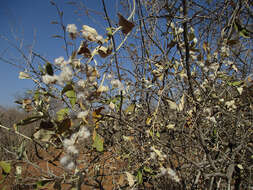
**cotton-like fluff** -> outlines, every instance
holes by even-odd
[[[104,43],[105,42],[102,36],[100,35],[99,35],[95,37],[96,41],[102,43]]]
[[[75,167],[75,163],[72,161],[66,165],[66,169],[71,170],[73,170]]]
[[[107,92],[109,89],[109,87],[107,86],[100,85],[97,91],[98,92],[102,92],[100,93]]]
[[[68,155],[63,156],[60,160],[60,163],[65,169],[69,170],[73,170],[75,167],[75,162],[74,162],[72,157]]]
[[[75,155],[77,155],[79,152],[75,146],[73,145],[69,146],[66,148],[67,153]]]
[[[68,155],[63,156],[60,160],[60,164],[64,166],[65,166],[71,161],[71,157]]]
[[[184,29],[183,31],[183,28],[179,27],[176,32],[178,33],[176,34],[180,34],[183,33]]]
[[[82,37],[90,41],[97,41],[98,34],[96,30],[93,28],[89,26],[85,25],[82,26],[83,29],[81,30],[82,34]]]
[[[111,80],[111,84],[113,88],[119,88],[119,90],[124,90],[124,86],[123,85],[118,79],[114,79],[116,80]]]
[[[78,133],[78,137],[81,139],[85,139],[89,137],[90,136],[90,132],[86,127],[82,126],[81,125],[79,132]]]
[[[65,82],[68,82],[72,79],[73,75],[71,68],[67,66],[66,66],[62,68],[62,71],[59,76],[59,83],[62,84]]]
[[[63,145],[65,149],[66,148],[69,146],[71,146],[75,144],[75,141],[72,139],[66,139],[63,141]]]
[[[160,175],[163,176],[167,174],[167,169],[163,167],[160,167]]]
[[[42,81],[46,84],[50,84],[56,82],[58,79],[59,78],[55,75],[52,76],[47,74],[42,76]]]
[[[84,118],[88,115],[89,111],[86,110],[86,111],[79,112],[77,116],[77,118],[81,118],[80,119]]]
[[[166,169],[168,168],[160,167],[160,172],[158,176],[162,176],[169,175],[169,177],[173,180],[177,182],[181,181],[180,180],[175,171],[170,168]]]
[[[86,81],[82,79],[78,81],[77,84],[79,87],[85,88],[86,86]]]
[[[54,60],[54,64],[60,66],[63,64],[64,64],[65,61],[63,56],[61,56],[59,57]]]
[[[77,28],[75,24],[68,24],[66,30],[67,32],[75,34],[77,33]]]
[[[78,33],[77,28],[75,24],[68,24],[66,30],[69,34],[72,39],[75,39],[77,37]]]
[[[77,100],[82,100],[86,98],[86,94],[83,92],[78,92],[76,96],[77,98]]]
[[[167,171],[169,175],[174,181],[179,182],[180,180],[175,171],[170,168],[168,169],[167,170]]]

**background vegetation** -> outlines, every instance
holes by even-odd
[[[24,111],[1,108],[1,153],[2,183],[3,187],[17,189],[72,189],[228,189],[252,189],[253,151],[252,104],[252,71],[253,5],[251,1],[243,0],[209,0],[203,1],[187,0],[175,1],[171,0],[121,1],[121,11],[113,18],[108,17],[107,1],[102,0],[104,18],[108,24],[104,28],[104,33],[98,33],[95,26],[83,25],[80,30],[72,23],[64,23],[64,14],[55,3],[51,2],[59,16],[59,20],[51,22],[62,28],[62,33],[53,37],[62,39],[66,53],[65,57],[56,58],[52,63],[32,49],[22,55],[26,63],[26,69],[20,72],[20,78],[34,81],[36,88],[28,92],[27,97],[17,101]],[[78,1],[69,3],[85,11],[88,15],[97,13],[85,8],[85,2]]]

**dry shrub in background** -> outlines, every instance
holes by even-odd
[[[253,153],[252,130],[252,77],[251,73],[252,59],[252,5],[248,0],[232,1],[164,1],[156,0],[142,1],[138,0],[128,1],[120,1],[123,11],[117,14],[117,19],[109,18],[106,3],[102,0],[103,13],[107,25],[101,33],[96,29],[96,25],[88,26],[85,22],[80,28],[72,23],[65,25],[63,21],[63,14],[55,3],[51,2],[57,9],[59,20],[52,22],[63,28],[63,35],[54,36],[64,40],[66,55],[57,58],[53,61],[49,61],[31,48],[30,59],[26,58],[27,66],[20,74],[18,78],[33,80],[36,88],[30,92],[30,98],[21,102],[23,109],[30,113],[27,117],[14,125],[12,132],[35,145],[36,161],[27,156],[21,158],[23,162],[41,171],[41,176],[32,177],[28,175],[22,176],[24,169],[18,164],[14,165],[15,160],[2,162],[2,169],[15,179],[16,188],[28,181],[32,187],[61,189],[66,184],[69,188],[84,189],[235,189],[252,189],[252,157]],[[35,132],[24,136],[21,129],[34,122],[38,123]],[[88,10],[82,2],[71,3],[84,10]],[[17,171],[11,173],[10,168]],[[35,64],[34,60],[41,61]],[[20,172],[16,167],[21,167]],[[48,166],[43,167],[42,163]]]

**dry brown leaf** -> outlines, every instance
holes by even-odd
[[[93,122],[95,123],[102,118],[101,111],[106,108],[102,107],[98,107],[100,108],[95,109],[92,113]]]
[[[177,104],[175,104],[177,103],[167,98],[165,99],[168,104],[169,108],[169,109],[173,110],[177,110],[178,108]]]
[[[112,52],[112,48],[111,47],[107,47],[101,46],[100,48],[99,46],[98,52],[101,57],[104,58],[111,54]]]
[[[83,41],[80,46],[77,52],[78,55],[81,55],[81,53],[84,57],[89,58],[91,57],[91,53],[89,49],[88,50],[88,46],[86,42],[84,41]]]
[[[118,181],[118,184],[122,186],[124,183],[124,175],[120,175],[120,177]]]
[[[120,26],[123,28],[121,29],[124,34],[127,35],[133,28],[135,26],[134,23],[131,22],[126,19],[119,13],[118,12],[119,22],[119,26]]]
[[[67,118],[63,120],[58,127],[58,129],[57,133],[60,134],[64,133],[65,132],[70,129],[71,125],[72,125],[71,120],[72,119]]]
[[[51,138],[55,135],[55,132],[50,130],[42,129],[39,130],[35,133],[34,133],[33,137],[38,140],[45,142],[49,142]]]
[[[207,42],[204,42],[203,45],[203,49],[206,51],[204,52],[209,52],[209,47]]]
[[[32,105],[32,100],[30,99],[23,99],[22,104],[22,108],[26,110],[25,111],[29,112],[33,110],[34,109]]]

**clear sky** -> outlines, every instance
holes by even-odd
[[[49,60],[51,61],[60,56],[65,56],[63,48],[62,50],[63,40],[52,38],[53,35],[62,34],[60,27],[52,24],[51,23],[59,18],[55,7],[50,4],[49,0],[0,0],[0,36],[3,36],[9,39],[14,44],[18,45],[14,37],[17,37],[24,40],[24,48],[32,45],[35,39],[35,44],[34,49]],[[25,90],[33,88],[33,83],[29,80],[22,80],[18,79],[18,75],[21,70],[0,60],[0,105],[5,106],[15,106],[14,101],[17,94],[22,95]],[[96,28],[100,32],[104,27],[107,27],[103,17],[99,18],[89,18],[75,14],[77,7],[66,3],[70,1],[56,0],[55,1],[59,7],[64,13],[63,17],[65,25],[75,23],[80,30],[82,24],[86,24]],[[20,56],[7,42],[0,38],[0,57],[7,59],[11,59],[15,58],[14,62],[22,63]],[[117,0],[106,0],[109,15],[113,20],[116,16],[115,11],[117,11],[118,4]],[[88,7],[94,10],[102,11],[102,5],[100,0],[83,0],[82,2]],[[97,24],[99,23],[91,22],[95,20],[100,22],[98,26]]]

